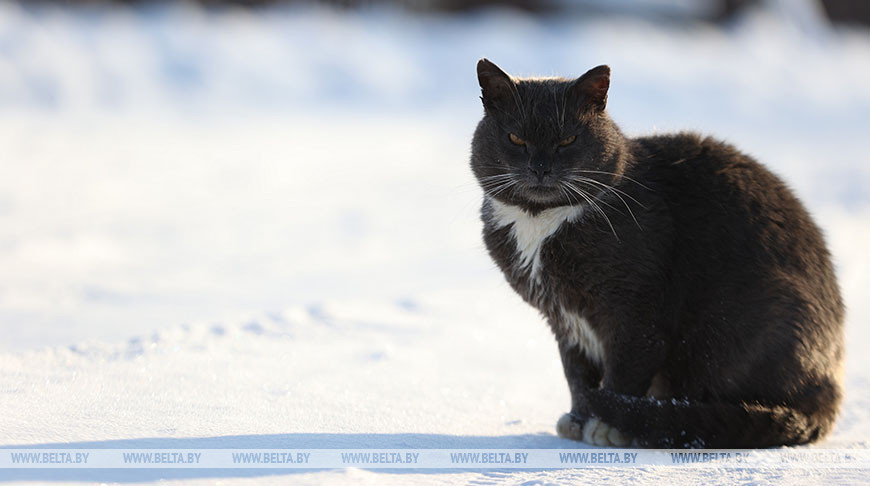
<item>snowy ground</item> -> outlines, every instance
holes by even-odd
[[[819,448],[870,447],[870,357],[863,351],[869,332],[870,163],[866,154],[870,118],[870,34],[832,31],[816,23],[757,13],[727,31],[633,20],[564,18],[538,22],[503,11],[463,18],[414,18],[382,11],[353,15],[313,9],[257,13],[154,7],[135,12],[36,10],[0,5],[0,332],[0,446],[221,448],[280,447],[558,448],[579,446],[554,437],[553,423],[569,404],[554,344],[543,322],[511,293],[482,249],[477,218],[479,192],[467,168],[468,140],[480,113],[473,63],[484,54],[515,74],[575,74],[605,61],[614,71],[609,110],[631,135],[685,128],[717,134],[755,155],[789,180],[828,234],[849,310],[847,400],[835,434]],[[290,473],[255,471],[0,471],[0,480],[155,481],[162,478],[208,481],[391,482],[531,483],[639,479],[678,482],[717,479],[735,483],[860,481],[860,470],[701,470],[649,468],[521,472],[503,471],[404,473],[351,470]]]

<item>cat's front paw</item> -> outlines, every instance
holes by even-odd
[[[569,413],[566,413],[561,416],[556,425],[557,435],[563,438],[579,441],[583,441],[583,431],[584,421],[577,417]]]
[[[591,445],[612,447],[623,447],[631,444],[631,439],[623,434],[617,429],[594,417],[581,421],[576,417],[570,414],[564,414],[558,421],[556,426],[557,434],[561,437],[573,440],[582,441]]]
[[[594,417],[590,417],[585,423],[583,427],[583,436],[582,440],[587,443],[599,446],[608,446],[623,447],[630,444],[631,439],[612,426]]]

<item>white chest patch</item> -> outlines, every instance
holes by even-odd
[[[563,223],[576,221],[583,214],[583,208],[575,206],[565,206],[547,209],[533,216],[519,207],[502,203],[493,199],[489,199],[493,212],[494,222],[498,228],[511,225],[511,233],[514,239],[519,255],[521,268],[529,268],[532,279],[537,278],[540,268],[540,250],[544,241],[558,230]]]
[[[604,356],[604,349],[602,344],[586,319],[574,313],[569,312],[562,308],[561,311],[562,318],[560,322],[567,335],[569,344],[574,345],[578,345],[583,349],[590,360],[599,365],[603,364]]]

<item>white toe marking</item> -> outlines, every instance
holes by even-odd
[[[607,437],[608,440],[612,445],[622,447],[628,445],[629,441],[618,429],[610,427]]]
[[[582,440],[582,424],[578,424],[571,416],[570,414],[563,414],[556,424],[557,434],[561,437],[574,440]]]
[[[615,428],[594,417],[586,421],[583,428],[582,439],[586,443],[599,446],[616,446],[620,447],[628,445],[631,441],[625,435]]]
[[[595,444],[594,438],[594,434],[600,422],[597,418],[592,417],[588,419],[584,425],[583,432],[583,441],[590,444]]]

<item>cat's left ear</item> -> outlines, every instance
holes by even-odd
[[[590,107],[598,111],[603,111],[606,106],[608,92],[610,84],[610,68],[606,65],[600,65],[590,70],[573,82],[570,89],[575,93],[584,107]]]

